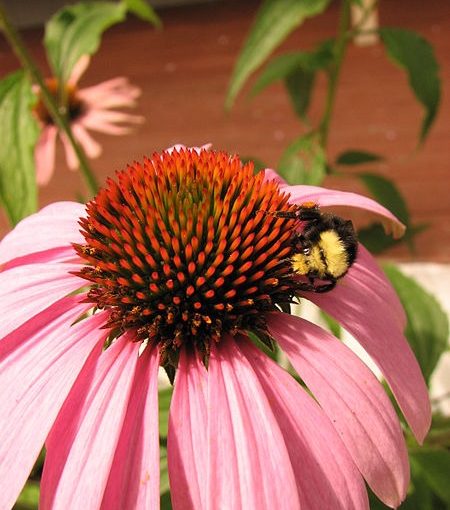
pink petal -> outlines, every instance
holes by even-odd
[[[131,84],[127,78],[123,77],[117,77],[99,84],[79,90],[78,94],[81,99],[95,108],[101,109],[119,107],[130,107],[135,105],[135,101],[141,94],[141,89]]]
[[[104,314],[99,314],[82,321],[70,328],[71,323],[86,309],[86,304],[79,305],[76,298],[72,297],[57,303],[30,321],[0,342],[0,385],[2,406],[0,416],[0,475],[2,482],[2,491],[0,491],[0,508],[11,508],[18,496],[44,443],[46,437],[62,405],[86,359],[100,338],[100,333],[96,329],[105,319]]]
[[[52,510],[74,508],[96,509],[100,507],[129,402],[138,355],[137,344],[133,342],[131,334],[124,334],[105,351],[99,354],[96,366],[87,366],[80,375],[62,408],[46,442],[47,454],[41,484],[41,495],[40,508]]]
[[[53,175],[55,162],[56,140],[58,130],[55,126],[50,125],[43,128],[41,135],[36,145],[35,150],[36,178],[37,184],[42,186],[47,185]]]
[[[19,257],[56,248],[65,247],[70,248],[75,253],[71,246],[72,243],[83,243],[84,239],[80,232],[80,228],[78,224],[79,218],[85,216],[85,206],[74,202],[57,202],[46,207],[22,220],[13,230],[6,235],[0,243],[0,265]]]
[[[327,294],[307,293],[307,298],[331,315],[351,334],[358,340],[380,369],[389,385],[403,413],[418,441],[422,442],[428,431],[431,420],[431,411],[427,388],[418,364],[410,347],[402,332],[403,326],[398,313],[398,298],[393,299],[393,291],[386,292],[386,280],[379,270],[374,270],[370,255],[361,248],[356,262],[344,278],[333,291]]]
[[[45,263],[43,264],[33,264],[16,267],[0,272],[0,300],[2,304],[2,326],[0,334],[0,338],[5,336],[25,322],[68,294],[78,289],[84,285],[83,280],[69,273],[80,269],[80,265],[76,264],[57,264]]]
[[[399,421],[391,404],[381,385],[372,373],[356,355],[340,341],[319,327],[297,317],[280,313],[269,314],[268,323],[269,329],[287,355],[293,365],[329,417],[348,449],[359,469],[376,495],[389,506],[397,507],[405,497],[409,481],[409,469],[407,451]]]
[[[281,509],[292,510],[300,508],[296,483],[290,460],[282,434],[262,388],[250,364],[240,351],[232,337],[225,337],[216,345],[212,345],[208,371],[209,380],[208,391],[208,415],[209,423],[206,441],[209,446],[208,456],[207,509]]]
[[[144,117],[117,112],[98,110],[92,110],[85,115],[80,122],[87,128],[99,132],[114,135],[123,135],[132,132],[132,126],[126,125],[118,125],[117,123],[141,124],[145,121]]]
[[[269,168],[265,169],[264,170],[264,180],[269,181],[274,181],[281,187],[288,186],[287,182],[274,170]]]
[[[66,162],[70,170],[75,170],[79,168],[79,163],[78,158],[72,145],[67,137],[64,133],[60,133],[60,138],[63,144],[64,150],[65,150]]]
[[[83,126],[81,120],[80,122],[74,123],[72,127],[73,133],[78,142],[82,147],[88,157],[93,159],[99,157],[102,151],[101,145],[92,138]]]
[[[159,487],[159,466],[158,401],[158,380],[159,354],[158,350],[147,347],[138,360],[129,403],[102,503],[101,508],[105,510],[110,510],[114,508],[133,509],[159,509],[160,492]]]
[[[5,271],[14,267],[31,264],[40,264],[49,262],[52,263],[76,263],[80,261],[80,257],[77,255],[72,246],[62,247],[45,250],[16,258],[4,264],[1,270]]]
[[[387,233],[391,233],[396,238],[401,237],[405,231],[405,227],[392,213],[372,199],[355,193],[327,189],[319,187],[302,185],[284,186],[280,188],[291,195],[290,202],[299,204],[310,201],[315,202],[322,207],[336,206],[355,207],[372,213],[379,217],[378,219],[382,222]]]
[[[268,398],[286,442],[297,482],[301,508],[315,510],[331,509],[335,510],[368,509],[368,500],[364,482],[346,448],[329,420],[320,407],[291,376],[247,340],[243,339],[239,346],[251,364]]]
[[[72,70],[71,74],[68,80],[68,84],[72,86],[76,86],[80,79],[87,69],[89,65],[90,61],[90,55],[82,55],[74,66]]]
[[[193,353],[188,355],[184,349],[181,353],[170,409],[168,440],[168,462],[172,503],[174,508],[191,509],[206,509],[205,497],[207,456],[207,444],[205,435],[207,428],[207,371],[198,356]]]

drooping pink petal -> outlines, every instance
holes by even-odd
[[[232,337],[225,337],[216,345],[212,345],[208,371],[208,429],[206,440],[208,447],[208,472],[206,509],[233,508],[268,510],[277,509],[294,510],[300,508],[296,483],[290,460],[282,434],[262,388],[250,364],[240,351]]]
[[[357,510],[368,509],[368,499],[363,479],[331,422],[319,406],[290,375],[248,341],[244,340],[238,345],[251,364],[266,394],[284,437],[297,481],[300,502],[302,510],[321,510],[325,509],[342,510]]]
[[[49,435],[46,443],[47,452],[41,484],[41,496],[40,507],[44,510],[52,510],[74,508],[99,508],[108,479],[114,455],[126,413],[138,358],[138,346],[132,339],[132,334],[124,334],[104,352],[100,353],[95,367],[89,366],[82,371],[65,402]]]
[[[69,78],[67,83],[72,86],[76,86],[80,79],[87,69],[89,65],[90,61],[90,56],[86,54],[87,55],[82,55],[72,69],[71,74]]]
[[[81,120],[78,122],[74,122],[72,127],[73,133],[78,142],[82,147],[84,151],[88,157],[94,159],[100,156],[102,152],[102,148],[100,144],[91,137],[84,127]]]
[[[182,349],[170,409],[168,437],[168,462],[171,491],[171,497],[174,508],[181,509],[206,509],[206,492],[207,444],[206,440],[207,422],[207,370],[195,353],[188,354]]]
[[[60,138],[63,144],[64,150],[65,152],[66,162],[70,170],[75,170],[79,168],[79,161],[74,149],[68,139],[65,133],[60,133]]]
[[[105,319],[103,313],[88,318],[71,327],[71,323],[86,309],[86,304],[79,305],[76,298],[70,297],[54,305],[30,321],[0,342],[0,399],[1,403],[0,424],[0,475],[3,489],[0,493],[0,508],[11,508],[18,496],[44,443],[46,437],[64,401],[89,354],[99,340],[101,334],[97,329]]]
[[[68,294],[82,287],[85,283],[78,277],[73,275],[69,272],[79,270],[79,264],[41,263],[43,264],[32,264],[16,267],[0,272],[0,300],[2,304],[2,327],[0,333],[1,339],[22,324]]]
[[[428,391],[416,359],[402,332],[403,325],[397,312],[399,299],[392,299],[393,291],[385,292],[385,277],[380,277],[380,270],[374,271],[372,266],[366,266],[370,256],[361,249],[357,260],[348,273],[329,294],[305,293],[305,296],[333,317],[350,333],[354,336],[379,367],[390,387],[403,413],[418,441],[422,442],[427,434],[431,420],[431,412]]]
[[[80,228],[78,224],[79,218],[85,216],[85,205],[73,202],[57,202],[45,207],[38,212],[29,216],[18,223],[14,229],[6,235],[0,243],[0,265],[15,258],[62,247],[68,247],[75,253],[71,247],[71,243],[83,243],[84,239],[80,232]]]
[[[99,110],[90,110],[81,120],[84,127],[91,130],[112,135],[123,135],[132,132],[133,128],[130,124],[141,124],[145,121],[144,117],[140,116],[111,111]],[[126,125],[119,125],[122,121]]]
[[[388,210],[375,201],[367,197],[355,193],[328,189],[314,186],[300,185],[295,186],[283,186],[280,188],[290,194],[290,202],[299,204],[310,201],[315,202],[321,207],[338,206],[353,207],[362,209],[377,216],[378,220],[381,221],[387,233],[391,233],[395,238],[400,237],[405,233],[405,226]]]
[[[90,87],[84,88],[78,91],[79,98],[93,107],[99,109],[122,107],[131,107],[135,105],[135,101],[141,94],[141,89],[131,84],[127,78],[123,77],[118,77],[111,79]]]
[[[57,129],[55,125],[48,125],[43,128],[39,139],[35,147],[35,152],[36,176],[37,184],[43,186],[49,183],[54,171],[55,159]]]
[[[107,510],[117,508],[130,510],[155,509],[159,508],[160,493],[159,488],[160,471],[159,466],[158,401],[158,378],[159,356],[158,350],[147,347],[138,359],[128,407],[102,503],[101,508]]]
[[[348,347],[321,328],[298,317],[280,313],[269,314],[268,323],[269,329],[287,355],[293,365],[329,417],[348,449],[359,469],[376,495],[389,506],[397,507],[405,497],[409,481],[409,469],[407,451],[399,421],[391,404],[381,385],[370,370]]]

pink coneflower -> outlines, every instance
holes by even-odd
[[[91,137],[88,130],[114,135],[123,135],[129,133],[132,125],[143,123],[143,117],[115,110],[117,108],[127,108],[135,106],[135,102],[141,92],[139,88],[131,85],[125,77],[118,77],[84,89],[79,89],[77,85],[82,75],[88,67],[90,58],[84,55],[75,66],[71,75],[65,87],[66,105],[64,109],[69,121],[75,138],[90,158],[96,158],[100,155],[102,150],[101,145]],[[64,147],[67,163],[70,169],[75,170],[79,165],[76,155],[65,134],[59,131],[41,98],[39,92],[39,87],[35,85],[34,90],[38,97],[34,110],[41,127],[41,134],[35,149],[36,176],[38,184],[43,185],[47,184],[53,175],[55,162],[56,139],[59,135]],[[61,101],[58,81],[54,78],[46,79],[46,84],[57,102]]]
[[[418,441],[422,442],[431,422],[427,390],[415,359],[402,333],[406,320],[396,295],[369,253],[361,245],[354,265],[329,293],[302,292],[291,266],[298,221],[279,214],[295,211],[298,205],[312,200],[324,207],[343,203],[376,213],[398,230],[403,228],[390,213],[371,200],[355,194],[302,186],[285,186],[271,170],[253,175],[252,164],[243,165],[237,157],[206,150],[180,149],[159,153],[116,174],[86,207],[76,203],[55,203],[22,221],[0,244],[3,338],[0,344],[0,381],[2,409],[0,415],[0,508],[12,507],[44,443],[47,451],[41,485],[41,509],[154,509],[159,507],[159,458],[157,374],[160,365],[175,375],[168,434],[168,461],[173,509],[368,509],[365,481],[383,502],[395,508],[404,499],[409,480],[408,457],[399,420],[380,382],[356,355],[328,332],[298,317],[279,311],[295,297],[310,299],[333,316],[357,338],[381,369]],[[248,333],[276,341],[289,358],[309,391],[259,349]]]

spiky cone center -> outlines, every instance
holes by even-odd
[[[297,226],[297,220],[277,217],[266,213],[296,210],[273,181],[266,182],[262,173],[253,175],[253,164],[242,164],[238,157],[222,152],[182,150],[158,154],[117,173],[87,206],[87,217],[79,221],[86,244],[74,246],[86,264],[78,275],[92,282],[87,298],[99,308],[111,310],[107,326],[117,335],[131,328],[135,329],[137,339],[159,344],[164,364],[175,358],[180,346],[188,345],[207,355],[211,341],[219,341],[224,333],[235,334],[240,331],[265,331],[264,313],[277,309],[275,305],[289,302],[295,293],[296,284],[291,275],[292,235]]]
[[[67,116],[68,120],[72,121],[78,118],[84,113],[85,105],[79,96],[77,87],[67,84],[61,92],[57,78],[49,78],[44,81],[48,89],[59,109],[61,114]],[[42,94],[39,89],[37,96],[38,98],[34,108],[34,112],[43,125],[51,125],[55,123],[42,97]]]

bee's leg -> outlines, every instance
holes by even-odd
[[[312,292],[316,292],[316,288],[313,283],[314,282],[310,280],[309,282],[296,282],[296,288],[301,291]]]
[[[315,292],[320,293],[322,293],[330,291],[336,286],[337,281],[335,280],[331,280],[329,283],[315,287]]]
[[[297,219],[297,212],[295,211],[268,211],[260,209],[256,212],[262,212],[267,215],[279,218],[296,219]]]

